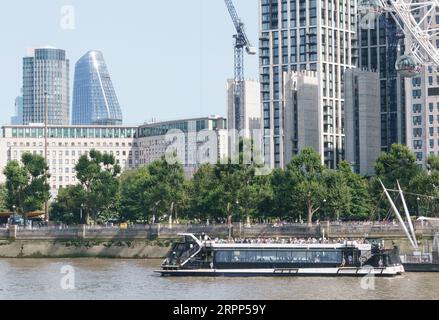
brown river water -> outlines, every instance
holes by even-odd
[[[262,300],[353,299],[357,300],[384,299],[439,299],[439,273],[409,273],[393,278],[348,278],[318,277],[306,278],[302,277],[290,278],[163,278],[153,272],[159,268],[161,260],[111,260],[89,259],[0,259],[0,299],[60,299],[77,300],[109,299],[186,300],[207,300],[211,299],[226,300]]]

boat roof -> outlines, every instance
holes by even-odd
[[[325,244],[319,243],[315,243],[311,244],[307,243],[296,244],[266,243],[222,243],[213,240],[209,238],[209,236],[207,240],[198,239],[194,234],[188,233],[180,233],[179,236],[186,236],[191,238],[197,242],[199,246],[208,246],[214,249],[333,249],[352,248],[356,248],[362,251],[367,251],[371,250],[371,244],[358,243],[355,241],[346,241],[342,243],[329,243]]]
[[[215,249],[333,249],[352,248],[356,248],[363,251],[371,250],[371,244],[360,244],[352,242],[343,243],[327,244],[322,244],[318,243],[314,244],[279,244],[249,243],[217,243],[213,241],[203,241],[205,245]]]

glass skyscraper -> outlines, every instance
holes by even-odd
[[[45,123],[46,115],[46,98],[45,93],[47,93],[47,122],[51,125],[65,125],[69,124],[69,106],[70,102],[69,91],[69,61],[64,50],[47,47],[42,48],[32,49],[30,56],[23,58],[23,124],[36,123]]]
[[[22,125],[23,123],[23,97],[22,95],[23,93],[21,89],[21,95],[16,98],[15,101],[15,114],[12,118],[11,116],[11,125]]]
[[[406,116],[404,79],[397,72],[395,66],[397,59],[401,53],[398,50],[398,44],[401,52],[405,52],[403,34],[394,19],[390,14],[384,14],[375,17],[371,24],[364,26],[359,22],[360,45],[359,66],[362,70],[368,70],[378,72],[380,79],[380,85],[381,149],[384,152],[390,150],[391,145],[395,143],[406,144]]]
[[[72,121],[73,125],[122,125],[122,113],[103,55],[100,51],[88,51],[76,64],[75,73],[73,101],[73,108]]]

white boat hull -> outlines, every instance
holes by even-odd
[[[174,276],[213,277],[224,276],[247,277],[266,276],[270,277],[283,276],[336,276],[375,276],[390,277],[399,275],[405,272],[402,265],[398,266],[395,266],[382,268],[370,268],[366,267],[360,268],[308,268],[278,269],[201,269],[187,270],[183,269],[175,270],[163,270],[155,271],[165,276]]]

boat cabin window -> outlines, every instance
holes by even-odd
[[[310,250],[264,250],[220,250],[215,253],[215,261],[219,263],[262,263],[266,262],[301,263],[342,263],[342,252],[334,250],[330,251]]]

